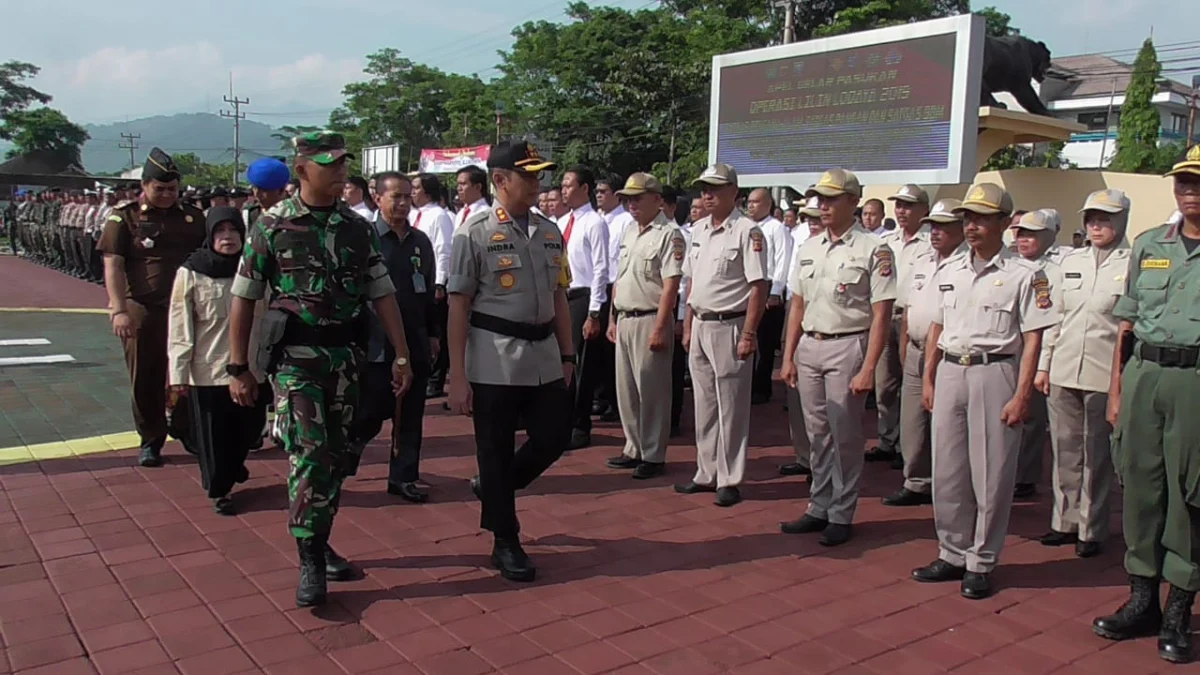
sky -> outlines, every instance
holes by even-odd
[[[408,58],[454,72],[479,74],[484,80],[496,75],[497,51],[511,46],[511,28],[528,20],[565,20],[566,0],[398,0],[207,0],[201,3],[163,3],[159,0],[56,0],[52,16],[37,2],[7,3],[0,60],[17,59],[43,68],[31,84],[54,97],[52,104],[78,123],[110,123],[159,114],[213,112],[226,107],[221,98],[229,94],[231,73],[236,97],[251,99],[243,109],[251,119],[273,125],[322,123],[340,102],[342,86],[361,79],[366,55],[384,47],[396,47]],[[1138,46],[1152,32],[1158,46],[1194,41],[1194,12],[1184,0],[978,0],[976,6],[992,5],[1009,14],[1025,35],[1046,42],[1055,56],[1126,50],[1113,56],[1131,61]],[[650,0],[609,0],[592,3],[635,9],[651,4]]]

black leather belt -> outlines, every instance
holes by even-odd
[[[819,341],[839,339],[843,338],[859,336],[867,333],[868,331],[857,331],[853,332],[832,334],[813,331],[805,331],[803,335],[810,337]]]
[[[1183,348],[1158,346],[1139,342],[1136,348],[1138,356],[1142,359],[1159,365],[1163,367],[1180,368],[1192,368],[1197,366],[1200,361],[1200,348],[1194,347],[1187,347]]]
[[[536,342],[549,338],[554,332],[554,322],[549,322],[542,324],[528,324],[513,321],[492,315],[472,311],[469,321],[471,326],[510,337]]]
[[[695,313],[694,318],[703,321],[722,321],[745,317],[748,311],[743,310],[735,312],[705,312]]]
[[[942,360],[964,366],[985,365],[1009,360],[1015,357],[1013,354],[991,354],[969,355],[955,355],[945,351]]]
[[[919,351],[923,351],[923,346],[915,340],[910,337],[908,341],[910,345]]]
[[[657,310],[631,310],[627,311],[617,310],[617,314],[619,319],[640,317],[657,314]]]
[[[590,296],[590,288],[585,287],[568,289],[567,294],[567,300],[574,300]]]

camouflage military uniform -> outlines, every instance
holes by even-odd
[[[290,456],[288,527],[295,538],[328,537],[337,509],[347,448],[347,433],[358,399],[358,370],[364,354],[350,339],[320,341],[311,337],[347,331],[359,317],[366,302],[395,292],[382,258],[378,236],[370,225],[341,201],[331,210],[310,211],[296,196],[273,206],[249,231],[244,260],[233,288],[234,295],[253,300],[262,299],[269,290],[271,308],[288,313],[289,332],[301,336],[295,340],[285,337],[273,382],[283,445]]]

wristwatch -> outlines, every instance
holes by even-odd
[[[405,367],[409,365],[409,358],[402,356],[395,358],[395,364],[402,367]]]
[[[249,371],[249,366],[246,364],[235,364],[231,363],[226,365],[225,370],[227,375],[235,378]]]
[[[601,317],[601,312],[597,311],[589,311],[588,317],[594,320],[599,320]]]
[[[562,354],[561,359],[562,363],[567,364],[577,365],[577,358],[575,354]]]

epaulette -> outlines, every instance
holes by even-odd
[[[466,228],[470,228],[475,227],[482,223],[488,223],[493,215],[493,211],[489,209],[481,209],[468,216],[468,218],[459,227]]]
[[[127,208],[138,203],[138,199],[131,199],[120,202],[114,206],[114,210],[122,210]]]
[[[1133,243],[1135,243],[1144,236],[1153,232],[1164,232],[1168,231],[1175,226],[1170,223],[1164,223],[1164,224],[1151,228],[1140,233],[1134,238]]]

